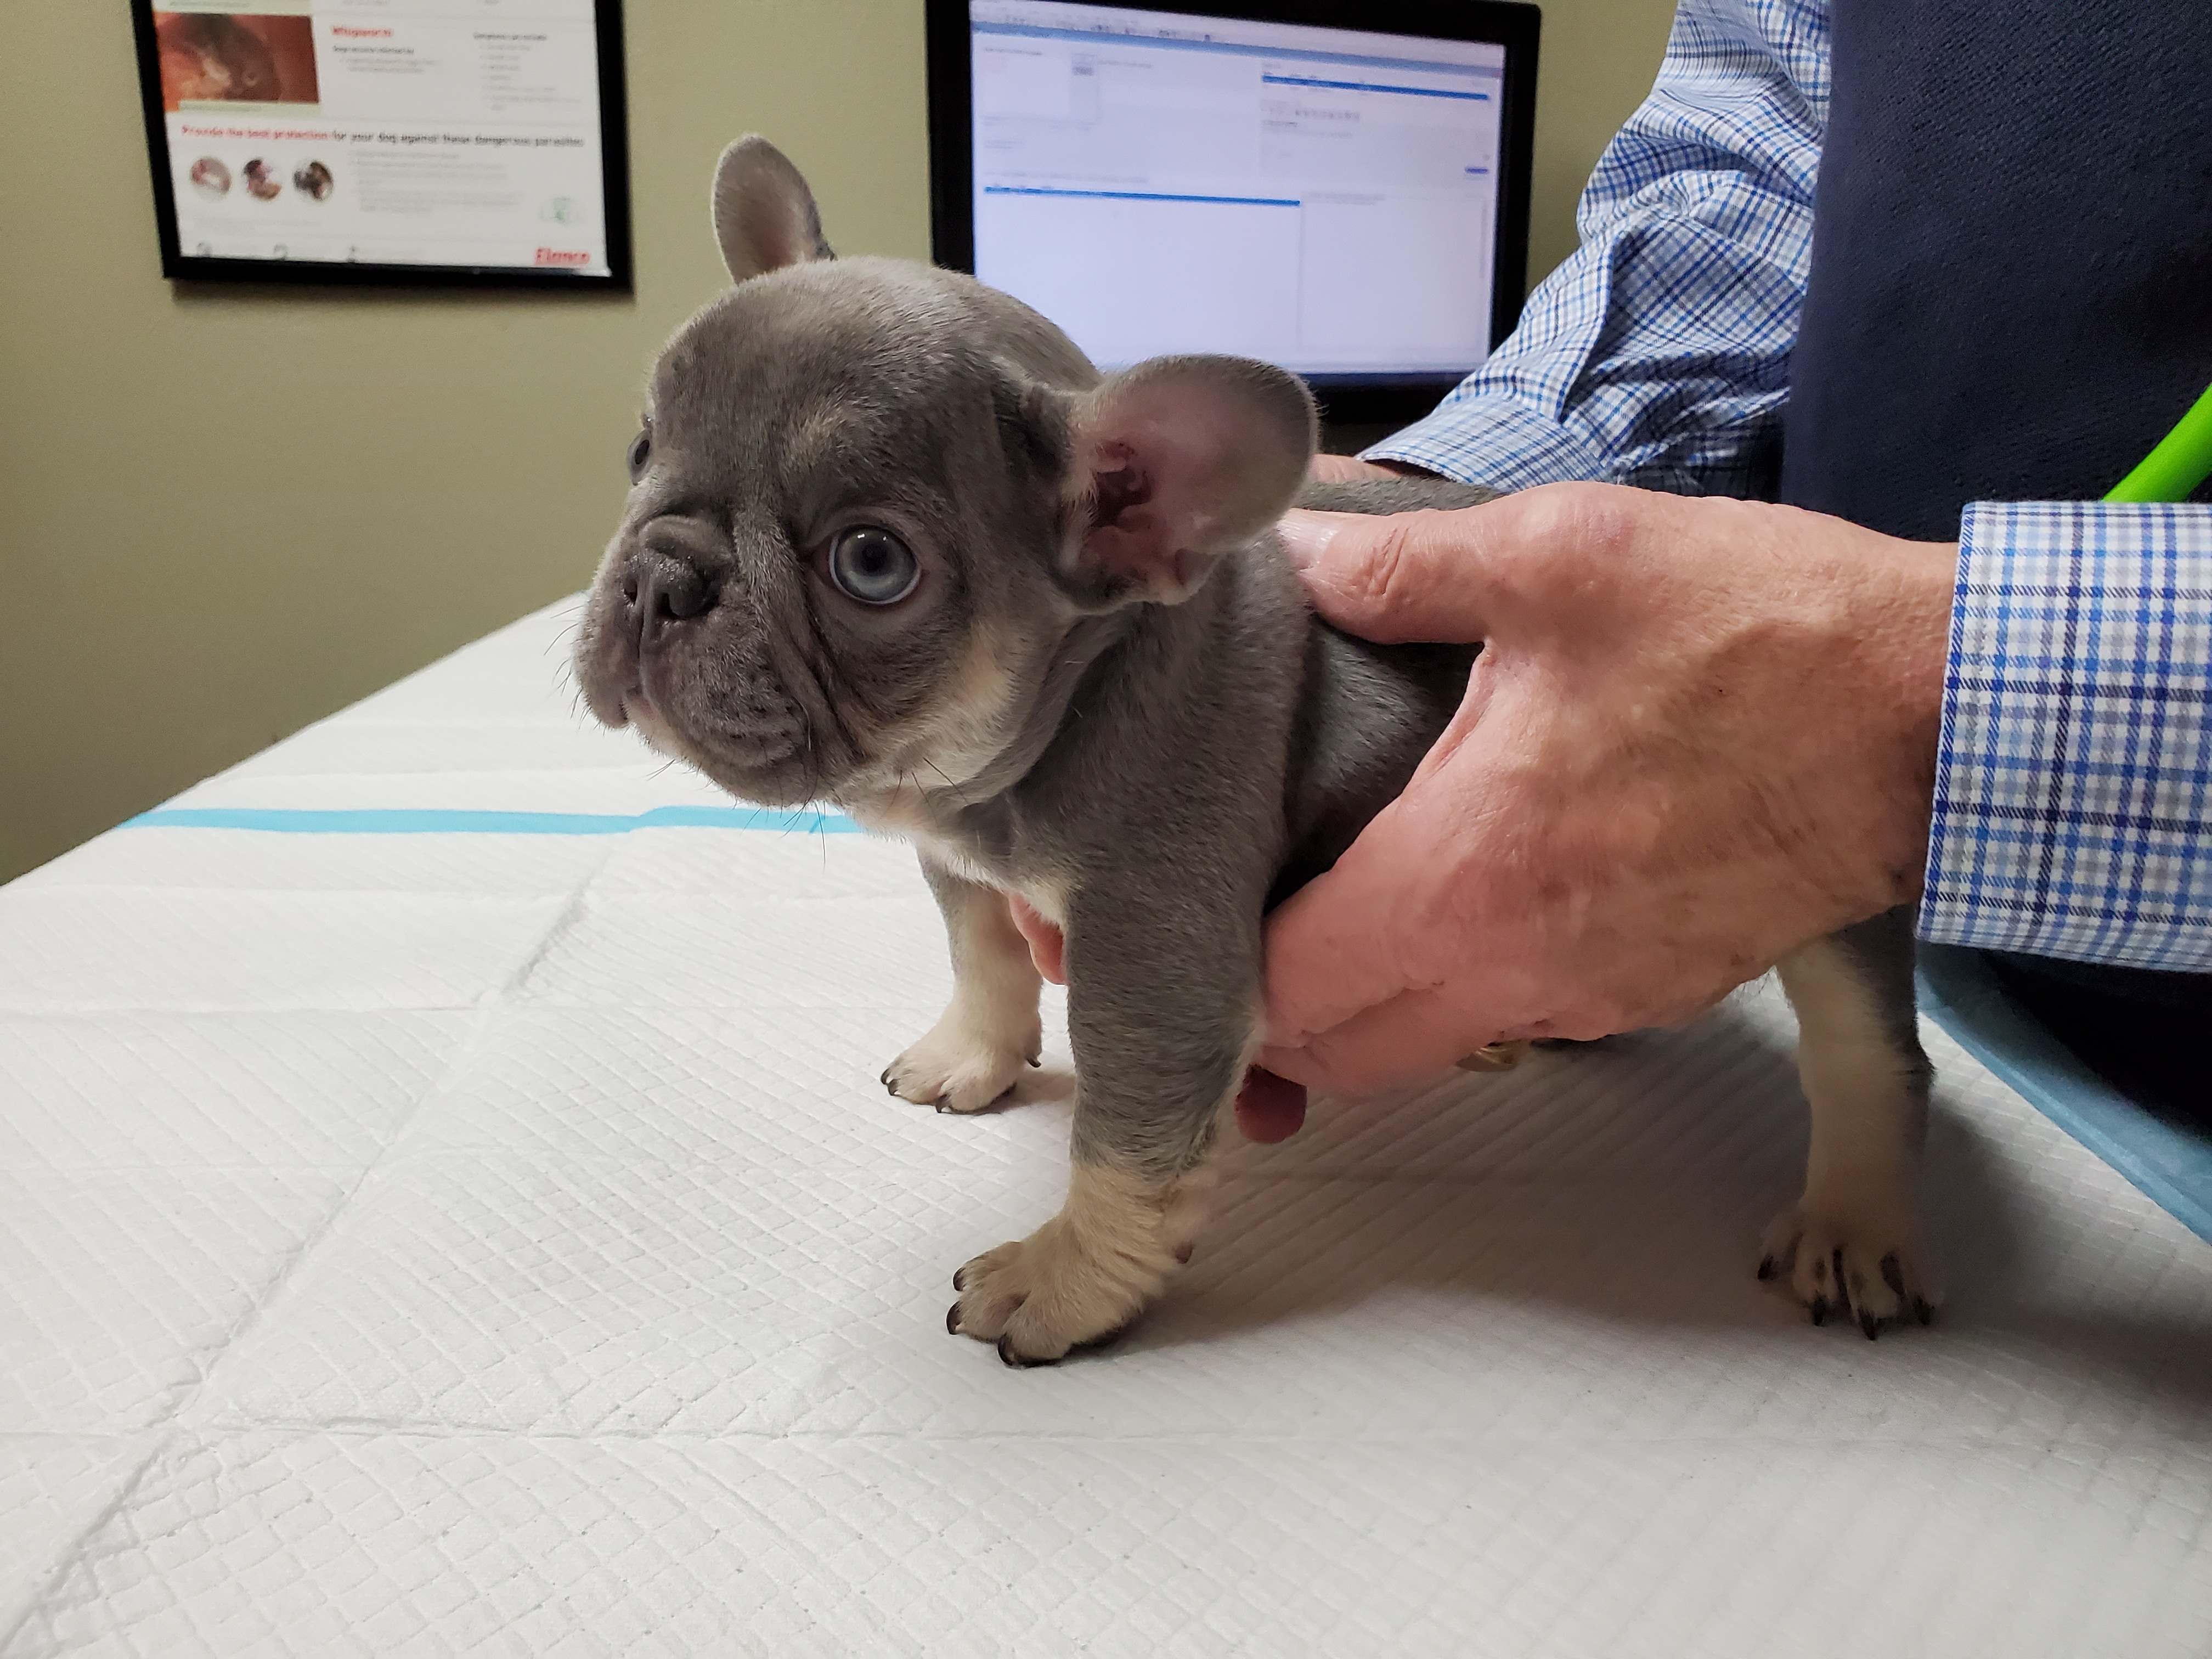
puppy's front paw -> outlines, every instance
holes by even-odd
[[[1076,1349],[1101,1345],[1119,1335],[1159,1292],[1176,1258],[1165,1249],[1102,1249],[1084,1242],[1063,1216],[1054,1218],[1025,1240],[1003,1244],[967,1262],[954,1277],[960,1298],[947,1313],[947,1330],[995,1345],[1002,1362],[1017,1368],[1055,1363]]]
[[[1939,1297],[1926,1282],[1917,1261],[1910,1203],[1902,1200],[1816,1201],[1809,1195],[1774,1219],[1765,1231],[1758,1276],[1763,1280],[1781,1279],[1820,1325],[1831,1315],[1854,1322],[1870,1340],[1876,1337],[1883,1323],[1911,1315],[1925,1325]]]
[[[1025,1067],[1037,1064],[1042,1047],[1042,1026],[1033,1019],[1025,1031],[994,1033],[950,1010],[927,1035],[899,1055],[882,1074],[881,1080],[894,1096],[945,1112],[965,1114],[979,1111],[1006,1094]]]
[[[1002,1362],[1017,1368],[1054,1363],[1076,1349],[1103,1345],[1120,1334],[1159,1293],[1175,1267],[1188,1261],[1218,1176],[1202,1166],[1164,1182],[1078,1159],[1063,1211],[1024,1241],[1006,1243],[971,1260],[954,1276],[960,1298],[947,1313],[947,1331],[995,1344]]]

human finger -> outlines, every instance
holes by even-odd
[[[1414,973],[1413,943],[1398,921],[1405,863],[1392,852],[1361,854],[1358,843],[1332,868],[1280,905],[1267,923],[1266,1005],[1269,1041],[1294,1045],[1311,1032],[1328,1030],[1361,1010],[1414,988],[1426,988]]]
[[[1041,975],[1052,982],[1063,985],[1066,982],[1064,963],[1065,945],[1062,931],[1040,914],[1020,896],[1009,893],[1007,901],[1013,921],[1030,948],[1034,964]]]
[[[1336,1025],[1358,1011],[1400,994],[1477,975],[1510,973],[1511,957],[1491,951],[1472,959],[1467,944],[1476,938],[1496,939],[1510,863],[1510,835],[1502,835],[1480,744],[1455,734],[1464,721],[1459,718],[1403,794],[1383,808],[1334,865],[1277,908],[1267,924],[1266,966],[1269,1039],[1282,1044]]]
[[[1412,991],[1364,1010],[1332,1029],[1307,1036],[1291,1056],[1274,1048],[1262,1051],[1261,1060],[1271,1068],[1279,1065],[1297,1080],[1340,1096],[1359,1097],[1443,1073],[1500,1037],[1486,1017],[1474,1016],[1454,996],[1439,990]]]
[[[1280,534],[1317,611],[1330,623],[1363,637],[1386,642],[1409,641],[1473,642],[1488,636],[1494,599],[1489,566],[1516,518],[1498,523],[1492,506],[1376,515],[1294,509],[1281,520]]]
[[[1289,1138],[1301,1128],[1306,1111],[1307,1092],[1304,1085],[1255,1065],[1248,1070],[1236,1103],[1235,1115],[1240,1133],[1248,1139],[1262,1144],[1273,1144]]]
[[[1324,483],[1351,483],[1396,477],[1403,475],[1390,468],[1379,465],[1352,456],[1316,453],[1309,463],[1308,476],[1314,481]]]

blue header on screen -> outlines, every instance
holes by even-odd
[[[1440,60],[1407,58],[1231,42],[1196,41],[1173,36],[1146,36],[997,22],[973,21],[973,33],[1108,44],[1121,42],[1168,49],[1307,61],[1356,64],[1365,67],[1449,73],[1493,79],[1503,78],[1501,68]]]

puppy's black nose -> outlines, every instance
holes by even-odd
[[[706,580],[687,563],[653,552],[641,552],[632,562],[623,582],[623,592],[635,626],[640,652],[651,653],[663,643],[671,627],[703,614],[711,605],[713,594]]]

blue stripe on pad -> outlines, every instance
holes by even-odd
[[[193,828],[293,834],[412,835],[430,834],[599,836],[660,828],[701,828],[828,834],[859,834],[861,827],[842,814],[808,810],[786,811],[744,807],[664,806],[632,815],[428,809],[326,810],[231,808],[159,808],[126,820],[122,828]]]

